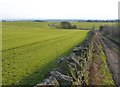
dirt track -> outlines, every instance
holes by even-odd
[[[116,83],[116,84],[120,86],[120,85],[119,75],[120,77],[119,73],[118,75],[119,71],[118,65],[119,67],[118,60],[118,54],[120,54],[120,52],[118,46],[112,42],[107,38],[101,35],[100,34],[101,40],[101,41],[103,45],[104,50],[107,57],[107,61],[108,67],[109,67],[112,74],[113,78]]]

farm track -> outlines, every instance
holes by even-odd
[[[16,49],[21,48],[25,48],[23,47],[30,46],[36,44],[38,44],[52,40],[60,39],[61,38],[67,36],[71,35],[70,34],[68,35],[63,35],[58,37],[52,38],[45,40],[38,42],[40,41],[32,43],[19,46],[7,49],[0,51],[1,52],[3,52]]]
[[[113,44],[114,42],[116,46],[117,44],[117,48],[120,47],[120,42],[118,42],[110,38],[108,39],[113,42]],[[118,49],[119,50],[120,52],[120,49]]]
[[[119,74],[118,69],[119,71],[118,62],[118,54],[120,54],[120,52],[117,45],[112,42],[112,41],[105,37],[100,35],[102,44],[103,44],[104,50],[107,57],[107,60],[106,60],[111,72],[113,76],[114,81],[115,79],[116,84],[120,86],[120,81],[118,80],[119,78]]]
[[[58,40],[62,39],[63,41],[72,37],[73,36],[66,37],[62,36],[65,38],[58,37],[60,38],[55,38],[50,40],[50,39],[45,41],[36,43],[23,46],[12,49],[4,51],[5,52],[12,51],[10,50],[22,49],[24,46],[24,51],[20,52],[22,53],[19,52],[18,56],[22,56],[27,54],[36,50],[36,51],[40,49],[43,49],[47,46],[43,46],[41,45],[45,42],[46,43],[52,41],[51,43],[53,43],[57,40]],[[30,46],[35,46],[33,45],[37,45],[37,48],[30,48]],[[29,50],[25,50],[25,48],[29,48]],[[16,53],[15,51],[14,53]]]
[[[7,53],[12,52],[12,55],[23,56],[28,54],[29,56],[29,53],[36,52],[40,50],[41,49],[42,50],[43,49],[47,49],[44,47],[48,46],[43,44],[48,43],[52,44],[55,43],[56,40],[64,41],[64,40],[72,38],[72,36],[67,35],[65,38],[65,35],[64,35],[56,38],[54,38],[40,42],[36,43],[38,42],[31,44],[22,46],[11,49],[3,51],[4,55]],[[17,52],[17,50],[21,50],[21,52]],[[35,48],[36,47],[38,48]],[[24,50],[23,51],[23,49],[24,49]],[[9,55],[9,57],[10,57],[10,56]]]

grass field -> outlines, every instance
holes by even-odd
[[[2,61],[3,66],[2,64],[3,69],[2,73],[3,79],[2,77],[3,83],[3,85],[19,84],[24,85],[33,85],[40,82],[44,77],[45,74],[51,69],[55,68],[56,66],[56,62],[57,58],[63,56],[67,55],[72,51],[71,49],[75,46],[83,42],[84,39],[86,38],[89,31],[87,30],[71,30],[57,29],[53,29],[49,27],[48,26],[49,22],[7,22],[3,22],[2,24],[3,28],[2,33],[3,31],[3,40],[2,42],[3,46],[2,55],[3,56]]]

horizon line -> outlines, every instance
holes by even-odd
[[[85,19],[77,18],[57,18],[59,19],[55,18],[3,18],[5,19],[0,19],[1,20],[120,20],[120,19],[115,19],[117,18],[111,19],[95,19],[83,18]]]

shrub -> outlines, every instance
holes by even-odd
[[[75,25],[73,25],[69,22],[61,22],[60,24],[60,28],[67,29],[76,29],[78,27]]]

